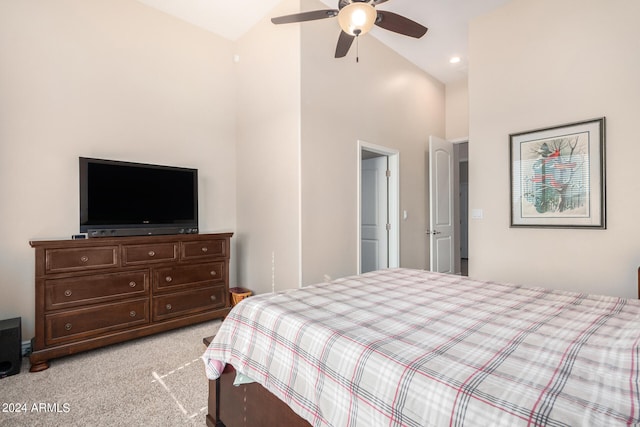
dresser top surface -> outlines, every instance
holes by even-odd
[[[174,242],[178,241],[182,242],[197,241],[212,239],[231,238],[234,232],[225,232],[223,233],[180,234],[170,235],[136,236],[110,237],[103,237],[80,239],[41,239],[29,241],[30,246],[34,248],[41,247],[63,247],[68,248],[73,247],[125,245],[170,242]]]

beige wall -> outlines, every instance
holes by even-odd
[[[298,24],[275,26],[267,18],[296,12],[302,7],[300,0],[285,0],[253,29],[238,42],[238,118],[237,171],[238,187],[237,252],[242,261],[239,267],[239,283],[259,293],[290,288],[321,281],[325,274],[337,278],[357,271],[356,211],[357,139],[401,150],[401,208],[409,211],[409,218],[401,224],[401,265],[426,267],[428,253],[424,232],[426,221],[426,204],[425,149],[429,134],[444,135],[444,86],[410,64],[371,37],[360,40],[361,63],[356,64],[353,55],[340,61],[333,58],[339,28],[335,19]],[[305,1],[303,11],[326,7],[322,3]]]
[[[352,56],[339,62],[332,58],[338,31],[335,19],[305,25],[311,31],[301,38],[301,25],[273,26],[268,17],[300,10],[300,0],[286,0],[235,44],[136,2],[121,0],[100,1],[58,0],[0,3],[0,113],[0,190],[3,239],[0,245],[0,292],[6,296],[0,304],[0,318],[22,316],[25,340],[33,334],[33,251],[28,245],[29,239],[66,238],[78,231],[78,156],[86,156],[195,167],[200,171],[200,224],[203,231],[235,231],[231,284],[246,286],[259,293],[322,280],[323,273],[335,277],[356,272],[356,190],[357,139],[401,150],[401,209],[407,209],[410,218],[401,224],[401,264],[425,268],[428,256],[424,234],[426,211],[425,149],[429,134],[444,135],[444,87],[370,37],[360,42],[361,62],[356,65]],[[305,3],[305,8],[323,7],[321,3]],[[304,134],[305,159],[300,152]],[[309,218],[302,231],[301,217]],[[352,101],[361,98],[370,100],[361,104]],[[326,170],[337,172],[327,180]]]
[[[323,20],[304,24],[302,31],[302,284],[321,282],[325,274],[334,278],[356,273],[358,268],[357,251],[357,188],[358,140],[400,150],[400,209],[408,211],[408,218],[400,223],[400,262],[402,266],[424,268],[428,266],[428,250],[425,232],[428,219],[427,206],[426,152],[429,134],[444,137],[444,86],[369,35],[363,36],[359,43],[359,62],[356,62],[356,42],[346,58],[334,59],[335,46],[340,30],[336,20]],[[312,10],[323,4],[306,4]]]
[[[134,1],[123,0],[0,1],[0,252],[0,318],[22,316],[24,340],[30,339],[34,330],[34,256],[28,240],[56,237],[67,238],[79,231],[78,156],[87,156],[199,168],[200,204],[200,226],[203,231],[234,230],[236,217],[235,158],[236,106],[232,43]]]
[[[574,0],[514,0],[495,12],[474,21],[470,29],[470,62],[469,85],[470,113],[470,207],[484,209],[484,220],[470,220],[470,274],[482,278],[628,297],[637,297],[637,268],[640,263],[640,220],[640,197],[638,125],[640,114],[640,54],[637,25],[640,3],[636,0],[592,1]],[[509,134],[594,118],[607,116],[606,152],[607,230],[509,228]]]
[[[469,134],[469,108],[468,79],[464,78],[450,83],[446,84],[446,139],[450,141],[457,141],[468,138]]]
[[[237,203],[237,256],[240,260],[238,276],[239,283],[257,293],[271,292],[272,287],[278,290],[299,287],[299,248],[299,204],[300,198],[299,171],[300,112],[300,25],[274,26],[268,17],[297,12],[299,8],[299,0],[285,0],[237,43],[237,51],[240,59],[236,66],[238,77]]]

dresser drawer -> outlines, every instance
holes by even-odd
[[[183,242],[181,248],[181,259],[186,260],[196,260],[201,259],[203,260],[215,258],[223,258],[227,256],[227,245],[225,239],[212,239],[210,240],[206,240],[191,242]]]
[[[210,286],[224,282],[226,276],[225,271],[225,263],[222,261],[191,265],[160,268],[154,269],[153,280],[153,291],[174,291],[185,287],[194,288],[192,287]]]
[[[45,319],[46,325],[46,344],[50,345],[98,336],[107,332],[123,329],[130,327],[149,323],[149,298],[135,300],[89,307],[46,315]]]
[[[148,296],[149,282],[148,270],[121,273],[104,274],[49,280],[45,280],[45,310],[52,310],[68,308],[81,305],[101,303],[119,299]]]
[[[105,268],[114,267],[118,266],[118,246],[102,246],[100,247],[72,248],[46,249],[45,253],[45,272],[48,274],[64,272]]]
[[[174,293],[156,297],[153,298],[152,309],[152,315],[153,321],[163,320],[184,315],[197,313],[218,308],[225,307],[225,286],[218,286],[216,287],[206,288],[197,290]]]
[[[123,246],[123,265],[129,265],[144,264],[158,262],[176,261],[178,252],[178,243],[158,243],[156,244],[132,245],[127,245]]]

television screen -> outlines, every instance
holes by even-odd
[[[172,234],[197,232],[198,216],[197,170],[186,168],[87,158],[80,158],[80,232],[89,233],[90,237],[112,235]]]

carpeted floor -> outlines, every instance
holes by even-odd
[[[202,338],[215,334],[221,321],[212,321],[71,356],[52,360],[49,369],[38,373],[29,373],[29,358],[24,358],[20,374],[0,379],[0,426],[178,426],[205,425],[208,385],[201,356],[205,349]]]

